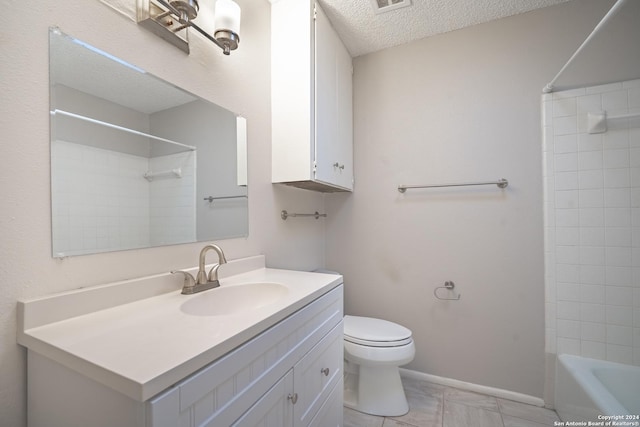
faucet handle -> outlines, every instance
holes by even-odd
[[[194,276],[189,273],[184,271],[178,270],[174,270],[170,272],[172,273],[170,274],[181,274],[184,276],[183,291],[186,287],[186,289],[194,287],[196,282]]]
[[[218,269],[220,268],[221,264],[218,263],[213,266],[210,270],[207,277],[208,278],[208,282],[212,282],[217,283],[216,287],[219,286],[218,273]]]

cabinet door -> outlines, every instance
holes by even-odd
[[[303,359],[294,366],[294,389],[298,396],[297,402],[293,407],[296,426],[307,426],[327,400],[336,383],[342,388],[343,368],[343,321],[333,328]]]
[[[293,371],[291,370],[282,378],[259,400],[239,419],[231,425],[234,427],[293,427],[293,410],[290,396],[293,396]]]
[[[336,182],[340,186],[353,190],[354,182],[353,157],[353,88],[352,84],[353,78],[352,58],[340,40],[341,39],[337,39],[336,53],[337,111],[337,140],[336,155],[340,164]]]
[[[272,182],[293,182],[313,179],[313,157],[312,138],[314,134],[313,94],[314,96],[312,51],[313,41],[313,0],[281,0],[271,2],[271,71],[272,157]]]
[[[343,403],[343,385],[341,381],[335,385],[329,397],[322,406],[316,415],[309,424],[309,427],[343,427],[343,416],[344,412]]]
[[[315,34],[315,132],[315,179],[349,189],[353,189],[352,142],[352,62],[349,54],[321,8],[316,3]]]

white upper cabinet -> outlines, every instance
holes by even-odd
[[[353,191],[352,61],[351,57],[318,4],[307,0],[273,0],[272,5],[272,181],[323,192]]]

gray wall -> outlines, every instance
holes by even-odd
[[[354,123],[356,188],[354,194],[328,197],[327,266],[345,274],[346,313],[381,317],[402,323],[413,331],[418,353],[408,368],[426,373],[542,397],[544,386],[544,294],[540,106],[542,89],[611,7],[613,1],[581,0],[433,37],[354,59]],[[640,2],[629,2],[627,7],[585,53],[558,83],[559,88],[640,77]],[[395,188],[400,184],[428,184],[493,180],[504,177],[511,182],[505,191],[492,187],[408,191],[402,196]],[[453,280],[462,296],[459,301],[438,301],[431,292],[447,280]]]
[[[216,197],[246,195],[247,191],[246,187],[237,185],[237,123],[235,114],[216,105],[198,100],[151,115],[151,127],[157,134],[170,139],[180,137],[180,142],[197,147],[198,160],[196,194],[196,237],[198,241],[203,241],[212,236],[219,238],[243,237],[247,235],[248,221],[247,198],[225,199],[208,202],[203,199],[210,196]]]

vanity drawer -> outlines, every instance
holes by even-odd
[[[328,334],[301,360],[294,366],[294,388],[299,397],[297,403],[294,407],[294,415],[298,425],[307,426],[316,414],[338,382],[341,382],[343,374],[343,323],[342,321]]]
[[[318,343],[325,335],[338,329],[341,335],[343,312],[342,299],[343,287],[340,285],[272,327],[178,384],[173,389],[152,399],[147,406],[148,425],[175,426],[213,426],[230,425],[242,415],[252,403],[257,401]],[[334,368],[329,366],[330,372],[328,379],[333,378]],[[342,355],[337,357],[342,364]]]

